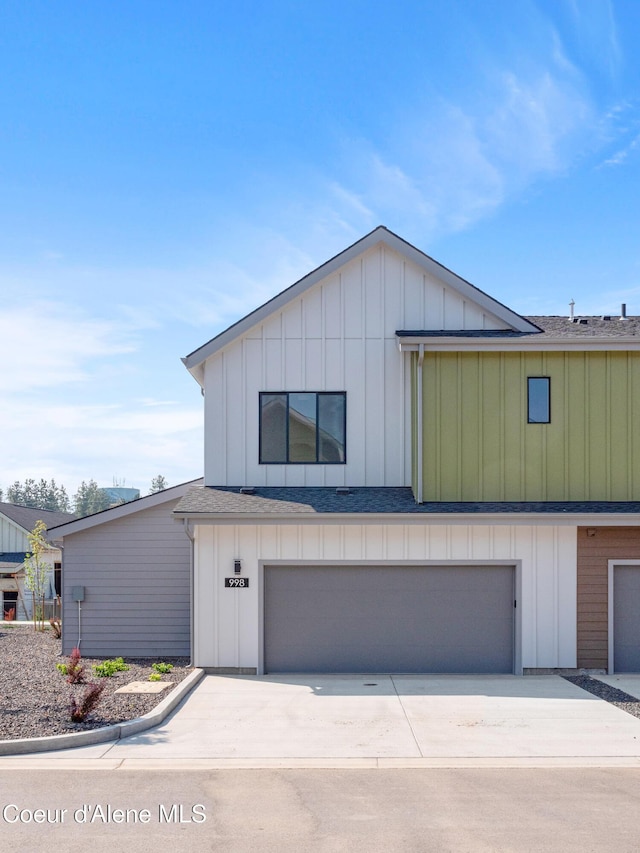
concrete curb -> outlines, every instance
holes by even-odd
[[[153,710],[143,716],[126,722],[89,731],[33,738],[0,741],[0,756],[27,754],[72,748],[119,740],[138,733],[158,725],[168,716],[204,675],[204,669],[196,668],[167,695]]]

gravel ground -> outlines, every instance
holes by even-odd
[[[174,685],[184,679],[192,670],[188,658],[124,658],[130,669],[108,678],[97,678],[91,668],[94,663],[101,663],[103,659],[83,658],[86,681],[106,683],[100,703],[83,723],[73,723],[70,718],[69,705],[72,696],[78,700],[88,685],[69,685],[56,668],[56,663],[66,663],[68,658],[60,656],[60,641],[55,638],[52,631],[35,632],[32,626],[7,626],[0,622],[0,739],[4,740],[61,734],[92,729],[129,720],[142,715],[153,709],[170,692],[170,687],[158,694],[115,694],[116,689],[132,681],[148,681],[152,663],[161,660],[173,664],[175,668],[161,679]]]
[[[608,702],[634,716],[640,719],[640,700],[622,691],[588,675],[580,675],[576,676],[563,676],[570,682],[592,694]]]

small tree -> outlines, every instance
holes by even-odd
[[[47,584],[47,578],[50,566],[44,559],[44,554],[48,547],[45,537],[47,528],[43,521],[38,520],[33,529],[28,535],[29,545],[30,550],[24,562],[25,574],[25,585],[32,595],[34,630],[44,630],[44,603]]]
[[[149,494],[154,494],[168,488],[168,483],[165,477],[160,474],[152,479]]]

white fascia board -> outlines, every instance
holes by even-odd
[[[456,351],[488,351],[492,352],[523,351],[619,351],[640,350],[640,338],[636,336],[575,338],[565,337],[552,338],[533,335],[531,338],[503,338],[435,337],[419,336],[398,338],[398,345],[401,352],[418,351],[421,345],[427,351],[439,352]]]
[[[185,495],[190,488],[203,482],[203,478],[199,478],[150,495],[144,496],[137,499],[61,525],[51,528],[49,532],[55,532],[55,538],[59,539],[91,528],[106,523],[155,507],[169,501],[175,500]]]
[[[277,295],[181,360],[201,386],[203,382],[202,362],[247,332],[319,282],[376,245],[383,243],[394,251],[410,260],[426,272],[436,277],[463,297],[504,322],[515,331],[530,332],[540,332],[536,326],[445,267],[383,226],[379,226],[370,233]]]
[[[174,512],[175,518],[186,518],[195,525],[273,525],[293,524],[306,525],[388,525],[392,524],[415,525],[443,524],[472,526],[479,525],[585,526],[640,526],[640,513],[526,513],[522,512],[488,513],[290,513],[283,514],[267,513],[238,513],[196,514]]]

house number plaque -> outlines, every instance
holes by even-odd
[[[243,577],[225,577],[225,588],[249,588],[249,578]]]

